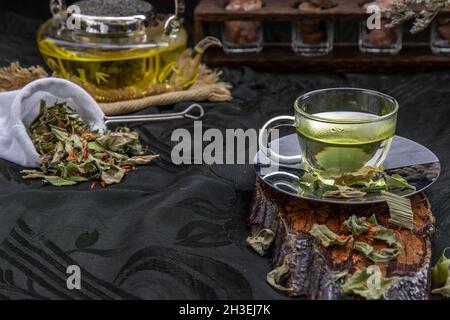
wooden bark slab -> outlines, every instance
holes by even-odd
[[[290,273],[283,280],[282,285],[293,289],[288,295],[295,297],[305,297],[311,299],[325,299],[330,300],[359,298],[355,296],[346,295],[341,292],[339,281],[332,281],[336,273],[343,271],[348,271],[352,274],[357,269],[369,266],[371,262],[361,258],[357,252],[353,252],[351,245],[344,247],[330,247],[326,249],[314,243],[313,238],[308,234],[313,223],[326,224],[329,229],[339,234],[344,231],[343,222],[352,215],[369,216],[375,213],[380,224],[386,227],[394,228],[387,223],[389,213],[386,204],[354,205],[350,206],[313,202],[299,199],[274,190],[258,180],[255,189],[249,219],[252,234],[256,235],[261,229],[269,229],[275,232],[275,240],[271,248],[272,264],[274,268],[279,266],[287,259]],[[414,214],[414,230],[396,228],[396,235],[403,245],[402,253],[394,260],[384,264],[378,264],[385,276],[398,276],[402,277],[399,281],[392,285],[386,294],[385,299],[393,300],[420,299],[429,299],[431,290],[430,270],[431,246],[430,239],[434,231],[434,218],[431,213],[429,203],[424,194],[419,194],[412,197],[412,203]]]

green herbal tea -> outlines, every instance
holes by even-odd
[[[353,172],[365,166],[377,167],[381,165],[386,156],[395,132],[396,122],[396,117],[378,121],[373,121],[381,116],[368,113],[344,111],[324,112],[314,114],[314,116],[330,120],[330,123],[310,119],[303,117],[295,124],[304,159],[314,172],[325,178],[333,178],[347,172]],[[347,123],[338,123],[343,120]]]

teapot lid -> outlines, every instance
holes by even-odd
[[[80,0],[82,1],[75,2],[74,5],[79,7],[81,14],[88,16],[115,17],[126,17],[138,15],[145,15],[152,14],[154,9],[152,5],[146,1],[140,0],[119,0],[121,1],[113,0]]]
[[[137,32],[143,32],[148,25],[153,25],[155,18],[155,12],[153,6],[148,2],[141,0],[80,0],[67,8],[68,17],[75,27],[72,29],[76,32],[99,35],[127,34]]]

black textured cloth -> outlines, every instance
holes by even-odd
[[[173,165],[170,160],[172,131],[177,128],[193,129],[193,121],[180,121],[131,126],[140,132],[143,142],[162,156],[159,160],[132,173],[119,185],[91,190],[88,182],[72,187],[57,188],[34,181],[23,181],[19,172],[22,168],[0,159],[0,298],[55,299],[130,299],[135,298],[158,299],[286,299],[266,284],[265,277],[270,268],[269,259],[260,257],[246,246],[245,240],[249,232],[246,222],[255,176],[252,165]],[[427,191],[437,222],[437,232],[434,239],[434,261],[450,241],[449,161],[450,77],[448,71],[414,74],[349,74],[345,75],[323,74],[265,74],[243,68],[233,70],[225,69],[223,78],[233,84],[234,101],[226,103],[204,103],[207,113],[203,123],[204,129],[213,128],[258,128],[271,117],[293,113],[293,103],[296,97],[310,90],[342,86],[364,87],[381,91],[396,97],[400,103],[398,134],[423,144],[436,153],[442,164],[442,174],[438,182]],[[19,59],[24,65],[43,64],[34,43],[34,33],[40,22],[9,14],[0,16],[0,63],[4,65]],[[82,290],[67,290],[67,265],[80,265],[82,273]],[[152,113],[181,111],[188,103],[166,108],[154,108],[145,112]]]

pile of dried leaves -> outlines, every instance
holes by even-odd
[[[353,255],[361,256],[373,265],[363,268],[357,268],[355,265],[355,272],[351,274],[347,271],[337,273],[332,281],[334,282],[341,281],[341,290],[345,293],[356,294],[368,300],[380,299],[400,277],[385,277],[377,264],[383,264],[395,259],[399,256],[402,250],[402,244],[396,236],[395,231],[385,227],[378,223],[375,215],[368,217],[359,217],[354,215],[345,220],[343,225],[348,232],[339,235],[329,229],[326,225],[320,224],[314,224],[309,232],[314,238],[317,244],[326,248],[334,246],[340,246],[345,247],[351,244],[351,251]],[[254,236],[247,239],[247,241],[252,248],[261,255],[265,255],[275,239],[275,234],[272,230],[266,229],[262,229],[259,233]],[[268,273],[266,279],[269,284],[276,289],[285,292],[291,292],[293,288],[285,287],[280,284],[283,277],[290,272],[287,257],[283,263]],[[373,244],[377,241],[376,248]],[[445,273],[442,278],[447,278]],[[444,279],[440,282],[446,282]]]
[[[353,240],[353,250],[361,253],[373,263],[384,263],[396,258],[400,254],[402,247],[393,230],[384,227],[378,224],[376,217],[374,215],[369,218],[353,216],[344,222],[344,226],[351,232],[351,235],[338,235],[331,231],[324,225],[314,224],[310,233],[320,245],[327,247],[335,245],[344,246]],[[384,277],[379,267],[375,264],[354,272],[348,278],[348,272],[336,274],[336,278],[340,279],[345,278],[345,282],[341,286],[342,292],[357,294],[367,299],[380,299],[388,290],[392,284],[399,280],[399,277]],[[446,255],[446,251],[450,248],[446,248],[437,263],[431,268],[432,288],[432,293],[450,297],[450,260]],[[389,247],[376,250],[360,236],[365,234],[368,242],[376,240],[385,242]],[[377,284],[377,286],[370,285]]]
[[[331,184],[314,173],[306,173],[298,180],[299,186],[298,192],[303,195],[312,194],[326,198],[343,198],[347,199],[360,198],[364,197],[367,193],[380,193],[383,198],[388,204],[391,215],[390,223],[410,229],[413,229],[413,212],[411,206],[410,200],[393,193],[411,190],[415,191],[415,186],[408,183],[408,181],[398,174],[390,175],[381,169],[373,167],[367,166],[355,172],[345,173],[335,179]]]
[[[299,190],[300,193],[313,193],[317,195],[319,192],[323,197],[334,198],[358,198],[363,197],[368,193],[385,191],[392,192],[408,190],[415,190],[415,187],[411,185],[402,177],[398,174],[389,175],[381,169],[373,167],[367,166],[355,172],[345,173],[335,179],[332,185],[313,173],[306,172],[299,180],[300,189]]]
[[[381,298],[389,289],[393,284],[399,280],[399,277],[396,276],[392,277],[384,277],[379,266],[375,265],[371,265],[354,273],[346,279],[345,283],[340,287],[344,293],[351,293],[359,295],[369,300],[376,300]]]
[[[109,131],[101,132],[89,130],[79,115],[77,114],[64,103],[60,103],[48,108],[42,100],[38,118],[34,121],[29,129],[29,135],[37,151],[40,155],[41,163],[40,170],[23,170],[23,179],[41,179],[55,186],[67,186],[90,180],[97,182],[104,186],[121,182],[125,175],[130,171],[135,170],[135,166],[146,164],[155,159],[158,155],[144,155],[145,151],[139,141],[138,133],[126,128],[120,128],[113,132]]]
[[[362,255],[374,264],[365,268],[358,270],[348,277],[346,273],[338,276],[346,279],[341,288],[344,293],[350,293],[357,294],[367,299],[380,299],[399,278],[395,277],[388,278],[383,276],[377,263],[385,263],[397,258],[403,248],[400,242],[396,237],[394,230],[386,228],[378,223],[375,214],[368,218],[353,215],[343,223],[344,227],[351,233],[348,235],[338,235],[330,230],[324,225],[314,224],[309,232],[321,246],[327,247],[336,245],[345,246],[352,241],[352,250]],[[386,247],[376,250],[372,244],[375,240],[386,243]],[[371,281],[376,281],[377,286],[371,286]]]
[[[402,246],[396,237],[394,230],[386,228],[378,223],[375,214],[368,218],[364,217],[358,217],[354,215],[347,220],[343,224],[350,233],[349,235],[338,235],[333,232],[325,225],[314,224],[309,232],[322,246],[327,247],[335,245],[346,246],[349,242],[353,242],[353,250],[359,252],[372,262],[377,263],[385,263],[395,258],[400,254]],[[370,244],[375,240],[386,243],[387,247],[377,250]]]

